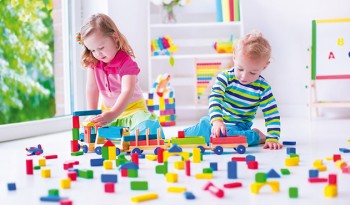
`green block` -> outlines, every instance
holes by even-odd
[[[130,170],[129,168],[128,173],[128,177],[131,178],[137,178],[138,176],[138,170]]]
[[[290,171],[287,169],[281,169],[282,176],[283,175],[290,175]]]
[[[265,183],[267,180],[267,174],[262,172],[259,172],[255,174],[255,182],[261,183]]]
[[[163,165],[157,165],[156,168],[156,173],[159,174],[164,174],[165,175],[168,171],[168,163],[165,161]]]
[[[123,164],[130,161],[131,160],[128,160],[126,159],[124,154],[121,154],[117,157],[116,162],[116,166],[118,167]]]
[[[40,170],[41,166],[40,168],[40,165],[37,165],[32,168],[35,170]]]
[[[89,170],[83,169],[85,170],[78,170],[78,176],[82,178],[91,179],[93,178],[93,170]]]
[[[211,168],[203,168],[203,173],[213,173],[213,169]]]
[[[290,156],[290,158],[299,158],[299,155],[297,154],[291,153]]]
[[[102,147],[102,158],[108,160],[109,156],[108,147]]]
[[[131,181],[130,184],[131,190],[148,190],[148,182],[146,181]]]
[[[71,156],[79,156],[84,154],[84,152],[82,151],[76,151],[78,152],[73,152],[72,151]]]
[[[292,198],[298,198],[298,188],[296,187],[289,187],[289,197]]]
[[[72,128],[72,136],[73,140],[79,140],[79,128]]]
[[[48,191],[48,195],[51,196],[59,196],[59,190],[57,189],[51,189]]]

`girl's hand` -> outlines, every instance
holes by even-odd
[[[220,133],[222,133],[222,135],[226,136],[226,127],[223,122],[224,121],[218,120],[216,121],[214,121],[212,127],[211,132],[214,138],[215,137],[220,137]]]
[[[100,127],[104,126],[108,124],[114,120],[116,119],[114,118],[116,118],[112,112],[108,111],[106,112],[105,112],[99,115],[95,116],[90,119],[90,121],[95,123],[95,126]]]
[[[264,149],[277,150],[282,149],[283,145],[281,143],[277,142],[265,142],[264,146],[263,147]]]

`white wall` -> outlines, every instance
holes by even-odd
[[[309,92],[305,87],[309,82],[309,70],[305,69],[309,62],[310,57],[307,50],[311,44],[311,20],[316,19],[339,18],[350,17],[349,9],[350,5],[350,0],[283,0],[241,0],[242,10],[242,17],[244,25],[244,31],[248,32],[254,29],[261,31],[270,42],[273,50],[273,61],[263,75],[270,82],[279,105],[280,111],[283,116],[308,116],[309,110],[307,107]],[[147,74],[148,65],[147,60],[147,54],[149,46],[147,43],[147,24],[148,20],[147,7],[147,1],[143,0],[108,0],[108,14],[116,21],[117,25],[121,31],[127,38],[134,49],[141,72],[140,76],[142,89],[146,91],[148,89]],[[320,82],[319,87],[320,92],[318,96],[324,100],[350,100],[350,95],[344,95],[350,86],[350,81],[346,80],[334,82]],[[350,109],[340,108],[326,108],[320,111],[326,116],[350,117]],[[94,9],[95,4],[89,7],[89,12]],[[338,92],[333,92],[335,86]],[[88,0],[98,2],[98,0]]]

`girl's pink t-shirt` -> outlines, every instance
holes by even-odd
[[[124,51],[120,50],[111,62],[107,64],[101,61],[98,62],[94,69],[95,76],[96,80],[102,99],[103,105],[108,108],[111,108],[115,103],[121,92],[121,87],[122,79],[124,75],[136,75],[136,81],[135,85],[134,93],[130,102],[134,102],[143,98],[142,91],[139,85],[139,81],[137,76],[140,70],[136,62],[133,61],[130,56],[125,53]]]

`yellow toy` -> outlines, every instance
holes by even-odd
[[[234,45],[233,35],[231,35],[230,40],[226,41],[220,40],[216,41],[213,46],[217,53],[233,53],[234,49],[233,43]]]

